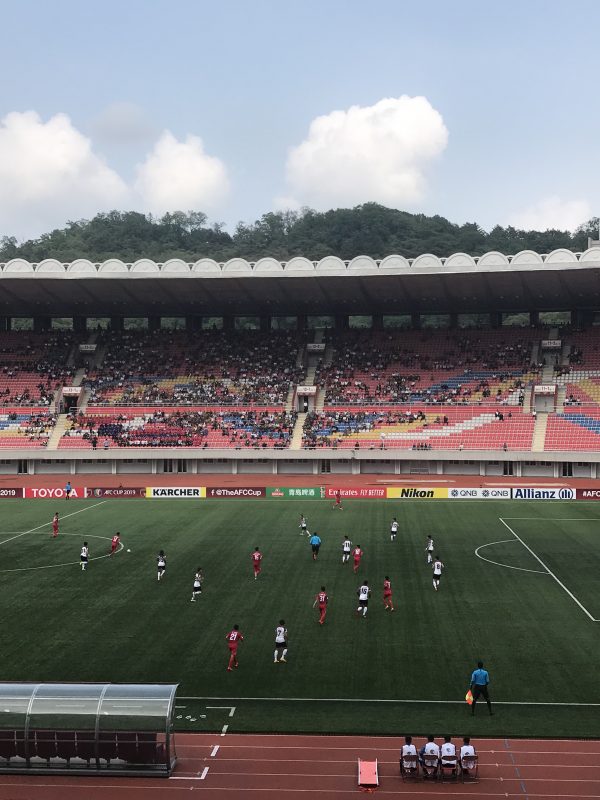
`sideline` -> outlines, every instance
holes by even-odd
[[[465,700],[401,699],[354,698],[322,698],[300,697],[212,697],[178,696],[178,700],[199,701],[212,700],[243,701],[288,702],[313,702],[326,703],[330,702],[343,703],[426,704],[452,704],[465,705]],[[600,703],[554,702],[518,701],[499,701],[494,699],[494,705],[515,706],[569,707],[600,708]]]

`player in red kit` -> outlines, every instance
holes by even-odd
[[[230,632],[226,636],[230,653],[229,663],[226,671],[232,671],[233,667],[237,668],[239,665],[237,657],[237,651],[239,643],[245,639],[239,630],[239,625],[235,624]]]
[[[353,570],[354,573],[357,573],[359,568],[361,559],[363,555],[363,552],[359,544],[352,551],[353,559],[354,563]]]
[[[112,537],[111,544],[111,550],[109,555],[112,556],[116,551],[120,543],[120,532],[118,532]]]
[[[254,573],[254,579],[256,580],[261,571],[261,567],[262,555],[260,552],[258,545],[254,551],[251,555],[253,565]]]
[[[391,583],[389,577],[385,576],[383,587],[383,595],[384,609],[394,611],[394,607],[392,598],[392,594]]]
[[[320,616],[319,620],[319,624],[323,625],[325,620],[327,608],[328,601],[328,597],[325,586],[322,586],[320,592],[316,595],[315,600],[313,607],[318,604]]]
[[[342,503],[341,494],[339,490],[335,492],[335,503],[333,507],[339,509],[339,510],[343,510]]]
[[[53,530],[52,537],[54,538],[58,536],[59,530],[59,515],[57,511],[54,515],[52,522],[52,532]]]

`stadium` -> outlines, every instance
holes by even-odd
[[[148,776],[171,776],[160,797],[199,787],[209,796],[268,795],[274,791],[342,797],[356,788],[356,755],[363,789],[394,778],[394,793],[411,794],[398,772],[399,736],[472,736],[480,754],[477,775],[439,769],[439,780],[478,779],[471,797],[525,796],[524,780],[531,796],[591,796],[598,787],[598,570],[600,398],[600,243],[591,240],[586,251],[536,252],[403,256],[245,261],[86,261],[33,263],[17,258],[0,265],[0,482],[3,609],[20,624],[5,626],[0,771],[11,774],[10,797],[26,797],[31,785],[75,797],[82,789],[104,797],[100,775],[111,775],[112,796],[157,786]],[[490,669],[493,716],[481,700],[474,715],[463,700],[479,658]],[[281,618],[290,633],[286,663],[273,663],[273,635]],[[228,670],[226,635],[236,623],[243,634],[238,669]],[[430,534],[445,572],[436,592],[425,543]],[[368,616],[356,616],[356,590],[365,580],[372,589]],[[344,537],[365,554],[355,572],[341,557]],[[315,607],[322,586],[330,599],[322,628]],[[392,581],[394,614],[380,600],[384,579]],[[157,582],[156,556],[164,551],[169,568]],[[191,605],[193,574],[202,574],[202,591]],[[256,546],[263,556],[258,577],[250,562]],[[308,536],[318,534],[322,545],[312,559]]]

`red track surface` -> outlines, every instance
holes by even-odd
[[[132,800],[143,797],[177,800],[184,792],[199,791],[203,800],[262,800],[283,795],[301,800],[340,800],[358,795],[357,776],[357,757],[379,760],[380,785],[377,794],[411,800],[415,798],[468,796],[472,800],[488,798],[534,798],[538,800],[600,798],[600,741],[488,739],[475,741],[480,763],[479,784],[443,783],[403,783],[398,772],[398,752],[402,740],[390,737],[302,736],[219,734],[178,734],[176,738],[179,764],[171,779],[118,778],[109,776],[85,778],[0,776],[0,800]],[[199,778],[208,766],[204,779]]]

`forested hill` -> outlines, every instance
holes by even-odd
[[[114,256],[128,263],[144,257],[160,262],[176,257],[191,262],[203,257],[209,257],[222,262],[237,256],[253,261],[267,255],[284,261],[300,254],[316,261],[331,253],[345,260],[364,254],[380,259],[390,254],[400,254],[410,259],[426,252],[444,257],[456,252],[480,255],[493,249],[511,255],[527,248],[544,254],[561,247],[577,251],[586,250],[588,233],[597,239],[598,219],[591,220],[573,233],[559,230],[527,231],[497,226],[487,233],[475,223],[457,225],[442,217],[408,213],[370,203],[350,209],[339,209],[321,213],[314,211],[268,213],[252,224],[239,223],[233,233],[228,233],[221,224],[209,224],[206,215],[200,212],[176,212],[156,219],[136,212],[112,212],[100,214],[92,219],[68,223],[66,227],[20,244],[14,238],[6,236],[0,239],[0,263],[18,256],[35,263],[51,257],[65,263],[81,257],[98,263]]]

